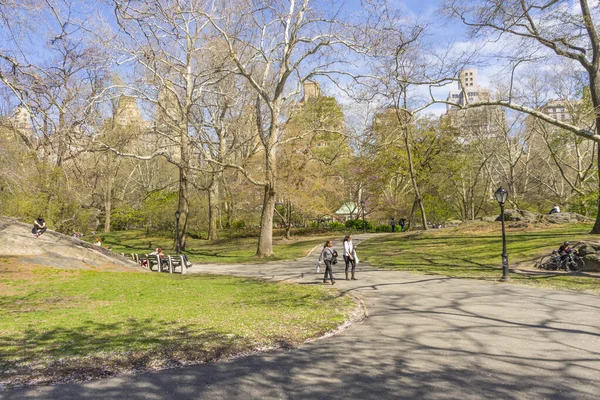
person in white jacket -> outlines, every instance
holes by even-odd
[[[349,277],[349,270],[351,265],[351,280],[357,280],[355,277],[355,270],[356,264],[358,260],[352,241],[352,235],[348,235],[343,239],[344,251],[343,256],[345,263],[345,270],[346,280],[350,280]]]

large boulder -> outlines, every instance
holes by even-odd
[[[583,222],[593,222],[593,219],[576,213],[564,212],[566,213],[556,213],[547,215],[543,215],[543,220],[550,223],[561,224]]]
[[[582,256],[585,262],[585,266],[584,271],[600,271],[600,242],[582,241],[577,243],[573,247],[577,250],[579,255]]]
[[[49,266],[64,269],[88,269],[101,268],[107,270],[142,270],[135,262],[111,251],[63,234],[49,230],[39,237],[35,237],[31,232],[32,225],[24,224],[14,218],[0,217],[0,257],[10,257],[17,258],[21,263]]]
[[[545,222],[547,223],[564,224],[582,222],[593,222],[593,219],[576,213],[571,213],[567,212],[563,213],[548,214],[542,214],[526,210],[512,209],[508,209],[504,211],[505,221],[510,222],[537,223]],[[501,216],[498,216],[494,221],[501,221]]]
[[[504,209],[504,215],[505,221],[515,221],[531,223],[537,222],[541,222],[543,218],[542,214],[537,213],[526,210],[510,209]],[[499,216],[494,220],[501,221],[501,216]]]

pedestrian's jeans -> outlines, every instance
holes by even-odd
[[[325,266],[326,266],[324,276],[324,278],[322,279],[327,280],[328,278],[328,273],[332,282],[334,281],[334,280],[331,263],[331,260],[324,260]]]

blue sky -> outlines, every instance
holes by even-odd
[[[415,0],[390,0],[392,5],[404,11],[407,21],[412,22],[419,21],[428,23],[428,38],[430,42],[434,43],[441,48],[448,46],[456,46],[456,48],[467,48],[472,47],[472,43],[466,38],[464,26],[455,20],[450,22],[439,16],[439,1]],[[488,87],[491,83],[491,78],[497,75],[498,67],[479,67],[480,84]],[[343,11],[350,13],[360,8],[360,0],[338,0],[338,4],[342,6]],[[56,31],[56,26],[49,20],[39,20],[40,37],[45,29]],[[341,94],[330,84],[323,80],[323,84],[326,94],[334,95],[344,102]],[[451,86],[434,90],[437,99],[445,99]],[[428,111],[438,114],[444,112],[445,105],[434,105]],[[112,11],[101,5],[103,12],[109,21],[113,18]],[[94,2],[86,2],[86,7],[94,8]],[[38,56],[43,56],[44,53],[40,45]],[[94,14],[91,10],[89,15],[92,19]],[[314,0],[314,4],[319,4],[319,0]],[[489,47],[499,46],[491,43]],[[35,54],[34,50],[30,55]],[[0,39],[0,48],[2,43]],[[456,84],[451,87],[454,88]]]

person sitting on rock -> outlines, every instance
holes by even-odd
[[[555,204],[548,214],[560,213],[560,209],[558,205],[556,204]]]
[[[32,234],[38,237],[44,233],[47,229],[44,218],[42,216],[38,216],[38,217],[34,222],[34,226],[32,230]]]

